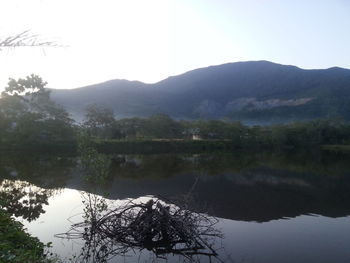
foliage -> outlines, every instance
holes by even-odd
[[[308,122],[299,122],[286,125],[279,125],[267,127],[265,136],[269,143],[276,146],[284,146],[288,145],[296,148],[326,144],[343,144],[350,140],[350,126],[346,123],[340,120],[334,119],[336,120],[316,120]]]
[[[350,125],[341,119],[333,118],[266,126],[246,126],[239,122],[228,119],[218,120],[175,120],[164,114],[158,114],[145,118],[129,118],[116,120],[112,110],[95,105],[91,105],[86,108],[86,115],[82,126],[79,130],[88,135],[101,146],[110,149],[115,146],[121,146],[120,141],[128,141],[131,145],[136,141],[143,141],[133,145],[140,146],[145,141],[152,142],[153,146],[146,142],[144,150],[156,148],[165,151],[173,150],[177,151],[190,148],[197,151],[215,149],[287,149],[319,146],[325,144],[346,144],[350,142]],[[76,127],[66,111],[51,101],[49,92],[46,88],[46,83],[39,77],[34,74],[24,79],[15,80],[11,78],[0,100],[0,145],[34,145],[42,141],[49,142],[53,144],[58,143],[71,142],[79,145],[83,166],[89,167],[89,174],[106,174],[108,171],[103,171],[108,165],[108,160],[93,147],[86,145],[83,138],[75,140]],[[200,139],[201,143],[188,142],[194,138]],[[126,146],[125,142],[122,147]]]
[[[31,236],[27,233],[25,231],[21,223],[11,218],[10,215],[1,209],[0,210],[0,252],[1,250],[0,258],[0,262],[16,263],[20,262],[35,263],[45,262],[49,262],[44,254],[45,245],[36,238]]]
[[[163,114],[158,114],[152,116],[146,120],[145,119],[144,135],[145,137],[162,138],[160,139],[167,138],[177,138],[181,137],[182,128],[180,123],[174,120],[167,115]]]
[[[90,136],[83,132],[81,132],[78,137],[78,152],[80,156],[81,163],[86,173],[86,177],[87,181],[94,183],[103,183],[107,178],[109,174],[109,168],[111,163],[110,159],[107,155],[99,153],[95,148],[91,140]]]
[[[213,120],[205,121],[207,120],[186,121],[182,120],[178,121],[171,118],[167,115],[163,114],[159,114],[143,119],[137,118],[130,118],[117,120],[113,128],[114,139],[188,139],[192,139],[192,135],[198,135],[204,139],[234,139],[238,140],[244,132],[244,126],[238,122],[234,122],[217,120]]]
[[[87,130],[92,136],[96,136],[103,137],[105,138],[110,137],[111,128],[115,121],[113,111],[107,108],[103,108],[96,105],[89,105],[86,109],[85,118],[83,124]]]
[[[3,180],[0,186],[0,208],[6,209],[7,212],[14,216],[19,217],[20,216],[29,221],[29,222],[38,218],[41,214],[45,212],[42,205],[48,205],[48,198],[53,194],[53,190],[42,189],[24,181]]]
[[[39,76],[33,74],[23,79],[18,80],[10,79],[7,86],[1,95],[0,104],[0,124],[2,131],[0,134],[2,143],[22,144],[25,143],[43,141],[53,141],[72,140],[74,137],[74,131],[72,125],[73,121],[65,110],[53,102],[50,98],[50,92],[46,87],[47,83],[42,80]]]
[[[243,149],[287,149],[319,146],[325,144],[345,144],[350,142],[350,124],[340,119],[326,119],[267,126],[247,126],[243,125],[239,122],[233,122],[229,120],[197,120],[193,121],[175,120],[166,115],[155,115],[148,118],[132,118],[117,120],[110,126],[112,137],[116,140],[101,140],[98,144],[100,148],[106,150],[113,149],[117,152],[125,151],[129,152],[138,147],[145,147],[142,151],[151,152],[154,150],[158,152],[175,151],[183,150],[187,147],[193,150],[224,149],[231,149],[236,148]],[[189,142],[195,135],[201,142]],[[105,137],[99,137],[102,139],[109,139]]]

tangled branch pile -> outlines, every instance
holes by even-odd
[[[99,217],[91,216],[89,220],[73,225],[69,232],[58,236],[69,238],[82,238],[86,241],[83,253],[84,259],[93,258],[99,262],[105,262],[101,259],[117,255],[125,254],[131,250],[137,249],[141,250],[146,249],[153,252],[158,257],[165,258],[167,254],[175,254],[183,256],[192,262],[195,261],[194,256],[202,255],[217,258],[218,255],[213,247],[216,238],[221,237],[220,232],[213,227],[218,221],[203,214],[192,212],[174,205],[168,205],[159,199],[151,199],[147,202],[143,203],[138,203],[131,201],[124,205],[109,211]]]

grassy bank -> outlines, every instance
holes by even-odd
[[[26,232],[21,223],[11,218],[9,214],[4,211],[5,210],[0,209],[0,262],[17,263],[24,262],[29,263],[52,262],[47,260],[44,254],[44,249],[45,245],[38,240],[37,238],[33,237]]]

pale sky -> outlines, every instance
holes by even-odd
[[[114,79],[139,80],[148,83],[156,82],[172,75],[176,75],[192,69],[231,62],[253,60],[267,60],[283,64],[295,65],[304,68],[326,68],[336,66],[350,68],[350,0],[0,0],[0,37],[21,32],[30,29],[32,33],[41,35],[44,39],[55,40],[66,47],[56,48],[20,48],[0,51],[0,89],[6,86],[9,77],[15,78],[24,77],[32,73],[40,75],[53,88],[74,88]]]

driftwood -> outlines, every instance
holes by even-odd
[[[153,198],[144,203],[133,200],[125,204],[113,209],[106,210],[103,214],[95,213],[89,209],[91,214],[87,216],[84,222],[73,224],[71,228],[67,233],[56,235],[57,237],[75,239],[85,239],[85,244],[81,257],[86,262],[90,260],[94,262],[106,262],[108,258],[118,255],[124,255],[132,250],[141,250],[146,249],[153,252],[156,257],[161,258],[166,258],[167,254],[181,255],[188,261],[192,262],[199,261],[199,256],[206,256],[210,259],[213,257],[220,261],[214,247],[215,240],[221,237],[221,233],[215,229],[216,219],[200,213],[195,213],[176,205],[168,204],[157,198]]]

